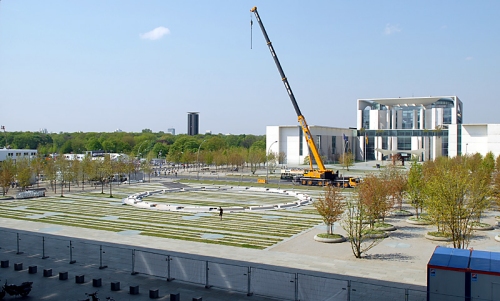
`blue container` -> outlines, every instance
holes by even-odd
[[[437,246],[427,265],[427,301],[449,301],[470,300],[470,279],[469,264],[471,251],[470,250],[441,247]]]
[[[497,300],[498,296],[500,296],[500,253],[484,251],[472,250],[469,268],[470,270],[470,288],[472,300]]]

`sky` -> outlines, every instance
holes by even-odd
[[[357,99],[378,98],[442,96],[457,96],[463,101],[464,123],[500,123],[498,113],[500,90],[500,1],[434,1],[365,1],[315,0],[309,1],[215,0],[211,1],[131,0],[43,0],[0,0],[0,123],[7,131],[92,132],[112,132],[118,129],[128,132],[140,132],[144,129],[167,132],[168,128],[175,128],[176,134],[187,133],[187,112],[199,112],[199,133],[264,135],[268,125],[298,125],[296,114],[251,8],[256,6],[302,113],[309,125],[347,128],[356,127]]]

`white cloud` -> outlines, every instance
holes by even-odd
[[[473,57],[469,56],[464,59],[466,60],[473,60]]]
[[[170,30],[169,29],[162,26],[160,26],[148,32],[139,35],[143,39],[153,40],[157,40],[161,38],[165,35],[170,34]]]
[[[386,35],[390,35],[396,33],[401,32],[401,27],[400,29],[399,25],[392,25],[388,23],[385,28],[384,33]]]

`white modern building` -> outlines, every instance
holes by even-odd
[[[449,130],[449,141],[450,146],[449,155],[452,156],[459,154],[458,149],[461,149],[460,153],[469,155],[477,153],[484,155],[491,151],[494,155],[496,159],[500,154],[500,124],[463,124],[455,129],[455,125],[450,125]],[[455,140],[457,143],[457,149],[453,148]],[[457,132],[457,135],[452,134]]]
[[[342,153],[349,151],[353,152],[358,160],[385,160],[395,153],[408,157],[416,157],[421,161],[432,160],[440,156],[453,156],[478,153],[485,155],[491,151],[495,157],[500,156],[500,124],[463,124],[463,104],[457,96],[438,96],[432,97],[357,99],[357,125],[355,129],[348,129],[323,126],[310,126],[311,133],[314,138],[319,152],[325,163],[335,162]],[[283,153],[285,158],[280,164],[294,166],[303,165],[305,157],[309,156],[309,150],[300,126],[266,126],[266,153]]]
[[[266,149],[267,153],[276,153],[274,154],[284,153],[285,157],[283,162],[277,162],[282,165],[293,166],[299,166],[304,164],[304,159],[310,154],[307,142],[303,134],[302,128],[298,125],[294,126],[267,126],[266,131]],[[323,159],[324,163],[332,163],[338,160],[339,156],[347,151],[352,151],[354,149],[352,143],[357,144],[357,133],[356,129],[347,129],[319,126],[309,126],[311,133],[314,138],[319,153]]]
[[[37,155],[37,150],[25,149],[12,149],[2,148],[4,149],[0,149],[0,162],[10,159],[14,161],[24,158],[31,159],[29,160],[34,159]]]
[[[462,122],[462,103],[457,96],[445,96],[443,97],[422,97],[400,98],[368,99],[358,99],[357,118],[357,126],[360,136],[358,140],[360,146],[357,153],[358,158],[366,156],[367,160],[381,160],[393,153],[417,155],[422,160],[434,159],[440,156],[454,156],[461,153],[459,129]],[[455,136],[455,140],[450,142],[450,136]]]

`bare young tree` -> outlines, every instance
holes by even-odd
[[[369,222],[371,228],[373,228],[375,223],[380,219],[384,220],[385,217],[392,208],[394,203],[389,197],[390,187],[385,179],[374,174],[370,174],[365,177],[358,188],[358,195],[360,200],[363,204],[364,213]]]
[[[325,186],[324,191],[320,196],[313,204],[313,205],[321,216],[322,216],[323,220],[327,227],[327,234],[333,234],[333,226],[335,222],[339,220],[344,211],[345,205],[343,201],[345,199],[341,192],[340,188],[332,186]]]
[[[368,217],[365,204],[358,194],[356,192],[347,200],[345,213],[341,221],[342,228],[346,231],[351,247],[353,253],[356,258],[361,258],[363,254],[377,245],[384,237],[374,238],[367,234],[370,226],[364,222]]]
[[[403,171],[394,165],[390,165],[382,172],[382,176],[386,186],[388,194],[392,200],[392,204],[397,204],[399,210],[402,210],[404,195],[408,185],[408,181],[407,172]]]

